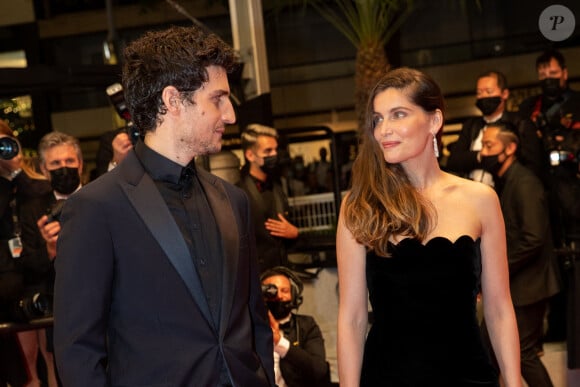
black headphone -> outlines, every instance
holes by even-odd
[[[260,279],[261,284],[265,279],[277,275],[282,275],[288,278],[291,286],[291,293],[293,305],[294,308],[298,308],[302,304],[303,300],[302,294],[303,290],[303,284],[300,278],[291,270],[286,267],[282,266],[277,266],[266,270],[261,274]]]

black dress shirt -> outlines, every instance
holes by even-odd
[[[176,222],[188,246],[190,253],[203,287],[216,328],[219,324],[222,289],[223,252],[217,225],[203,188],[197,177],[194,160],[184,167],[166,158],[140,142],[136,145],[135,150],[137,155],[145,169],[154,181]]]

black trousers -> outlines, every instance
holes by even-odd
[[[520,306],[514,306],[519,335],[520,345],[521,369],[522,375],[529,387],[554,387],[546,369],[538,356],[538,350],[541,348],[543,335],[543,323],[548,304],[548,300],[544,300],[530,305]],[[481,329],[484,344],[488,347],[489,352],[492,363],[499,371],[499,367],[492,348],[484,319]]]

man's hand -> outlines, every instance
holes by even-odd
[[[271,235],[288,239],[296,239],[298,236],[298,228],[290,223],[281,213],[278,213],[278,218],[281,220],[277,220],[269,218],[265,223],[265,228],[269,231]]]
[[[274,345],[278,344],[281,338],[281,336],[279,328],[279,324],[277,320],[275,319],[270,311],[268,311],[268,315],[270,324],[273,334],[273,339]]]
[[[58,237],[61,228],[59,221],[48,222],[47,223],[48,219],[47,215],[43,215],[37,222],[37,225],[42,236],[45,241],[46,241],[48,256],[50,260],[54,260],[56,256],[56,245]]]
[[[133,147],[128,134],[124,131],[118,133],[114,138],[112,142],[113,156],[112,163],[116,164],[120,163],[126,156]]]

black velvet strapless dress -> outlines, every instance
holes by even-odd
[[[497,374],[490,364],[487,352],[483,347],[476,315],[476,297],[480,287],[481,263],[479,240],[474,241],[468,236],[463,236],[454,242],[442,237],[436,237],[424,245],[413,239],[406,239],[395,245],[389,244],[390,258],[379,257],[372,253],[367,254],[367,278],[370,300],[373,310],[374,320],[366,341],[361,378],[361,386],[422,387],[498,386]]]

